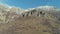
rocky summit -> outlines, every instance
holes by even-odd
[[[53,6],[42,6],[34,8],[24,9],[23,9],[16,7],[12,7],[1,5],[0,6],[0,34],[60,34],[60,9],[57,8]]]

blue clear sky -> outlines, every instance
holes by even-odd
[[[60,8],[60,0],[0,0],[1,3],[7,4],[11,6],[15,6],[23,8],[27,9],[25,8],[32,8],[40,6],[47,6],[45,5],[51,6],[55,6],[59,8]]]

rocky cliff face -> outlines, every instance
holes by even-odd
[[[60,10],[59,10],[52,6],[53,7],[49,6],[44,6],[37,8],[30,9],[24,10],[21,9],[16,7],[11,7],[11,8],[4,6],[0,6],[0,34],[60,34],[60,19],[59,21],[60,18],[58,18],[60,15],[59,11],[60,13]],[[49,7],[49,11],[48,9]],[[46,9],[45,10],[45,8],[46,8]]]

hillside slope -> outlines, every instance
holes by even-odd
[[[7,9],[7,10],[2,10],[4,6],[3,6],[0,8],[1,10],[0,10],[0,34],[60,34],[60,22],[56,16],[54,16],[55,14],[54,12],[53,13],[46,10],[44,10],[39,8],[36,8],[31,10],[25,11],[25,10],[21,10],[19,8],[16,8],[16,7],[15,8],[13,6],[12,9],[11,8],[7,8],[5,7],[5,9]],[[8,11],[7,11],[8,10]],[[58,15],[58,14],[57,14]]]

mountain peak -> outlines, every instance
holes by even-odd
[[[58,9],[54,6],[40,6],[36,8],[40,9],[47,10]]]

